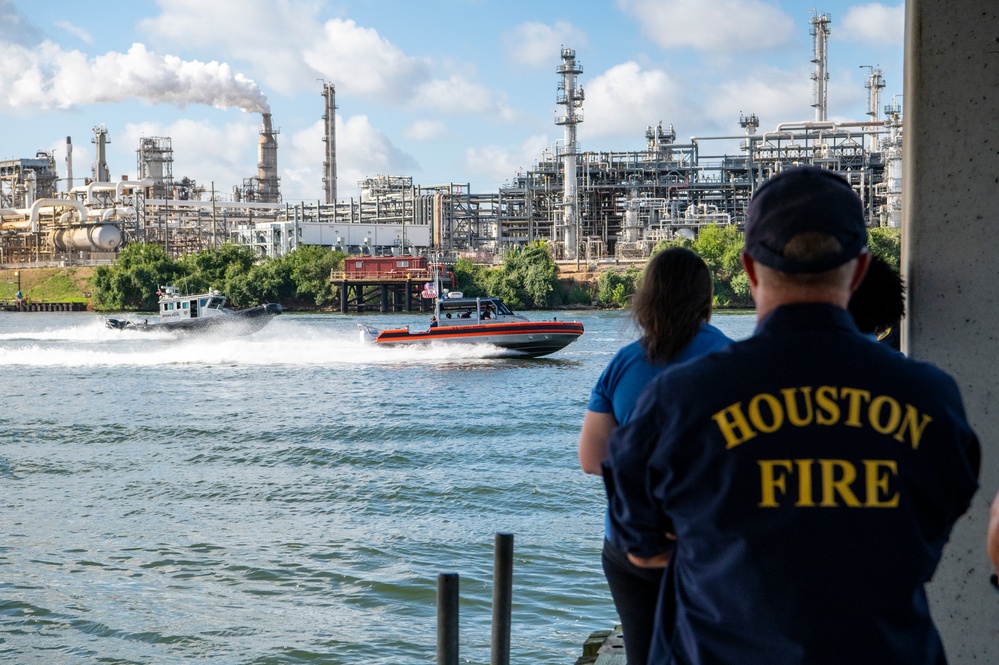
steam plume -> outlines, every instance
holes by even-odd
[[[7,51],[5,64],[0,67],[0,106],[67,109],[82,104],[114,103],[129,99],[138,99],[153,104],[173,104],[181,107],[191,104],[203,104],[222,109],[235,108],[254,113],[266,113],[270,110],[265,96],[253,81],[232,69],[227,63],[186,60],[170,55],[162,56],[149,51],[143,44],[134,43],[126,53],[111,52],[88,60],[80,51],[65,51],[48,41],[31,50],[8,43],[3,45]]]

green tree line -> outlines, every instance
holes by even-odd
[[[685,247],[697,253],[706,263],[712,276],[714,291],[714,306],[722,308],[752,308],[754,304],[750,293],[748,279],[741,264],[740,255],[744,245],[744,234],[734,226],[707,226],[702,228],[695,239],[683,237],[658,243],[652,251],[652,256],[669,247],[678,246]],[[598,278],[597,301],[605,306],[626,307],[629,299],[640,285],[642,268],[630,267],[621,272],[606,272]],[[881,257],[897,271],[900,266],[900,228],[877,227],[869,230],[869,248],[872,253]]]
[[[160,246],[135,242],[122,250],[113,264],[99,267],[93,272],[93,309],[107,311],[156,311],[159,286],[175,286],[189,293],[200,293],[212,288],[224,293],[235,308],[249,307],[265,302],[279,302],[286,306],[307,308],[327,306],[334,298],[331,270],[342,270],[344,256],[342,252],[318,246],[303,245],[281,257],[260,259],[251,248],[230,244],[173,259]]]
[[[113,265],[97,267],[93,280],[93,303],[94,309],[156,311],[159,286],[172,285],[194,294],[214,287],[227,296],[235,308],[249,307],[264,302],[278,302],[291,309],[325,308],[336,300],[330,272],[343,269],[344,253],[319,246],[301,246],[279,258],[259,258],[251,248],[230,244],[174,259],[158,246],[134,242],[121,251]],[[453,267],[456,289],[470,296],[499,296],[513,309],[543,309],[580,306],[626,307],[641,282],[643,266],[629,266],[622,270],[609,269],[599,276],[595,285],[560,279],[557,266],[548,243],[540,240],[506,252],[499,266],[483,266],[461,258]],[[735,226],[704,226],[694,239],[683,237],[656,244],[653,254],[675,245],[689,248],[704,259],[713,277],[715,307],[753,308],[748,281],[739,259],[745,239]],[[898,270],[900,263],[900,229],[876,228],[870,230],[870,249]]]

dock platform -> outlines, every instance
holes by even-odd
[[[20,300],[0,300],[0,311],[11,312],[66,312],[87,311],[88,307],[87,302],[55,302]]]
[[[364,278],[349,278],[341,274],[332,276],[337,297],[334,306],[342,313],[371,311],[386,312],[409,311],[431,311],[433,300],[421,297],[426,279],[384,277]]]
[[[596,631],[584,642],[582,656],[576,661],[574,665],[627,665],[622,632],[620,626],[616,626],[613,630]]]

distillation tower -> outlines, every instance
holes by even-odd
[[[154,182],[151,192],[151,198],[158,199],[165,199],[170,198],[173,185],[173,175],[172,171],[173,161],[172,139],[168,137],[141,137],[137,154],[137,172],[140,179],[150,179]]]
[[[336,146],[336,121],[335,114],[337,107],[335,101],[335,88],[333,84],[324,83],[323,89],[324,107],[323,119],[324,123],[324,135],[323,139],[326,147],[325,154],[323,184],[326,204],[335,204],[337,200]]]
[[[815,68],[812,75],[813,85],[813,97],[812,106],[815,110],[815,121],[825,121],[827,117],[827,101],[829,76],[828,71],[828,52],[829,26],[832,18],[827,14],[815,14],[810,20],[811,27],[810,32],[814,39],[812,62]]]
[[[582,68],[576,61],[574,49],[561,48],[562,63],[556,70],[561,76],[557,91],[557,104],[564,106],[564,112],[556,117],[555,124],[564,127],[564,147],[562,156],[564,178],[563,187],[563,238],[566,259],[576,259],[578,253],[579,213],[577,203],[577,177],[576,173],[577,151],[577,126],[583,121],[582,108],[584,97],[584,90],[576,82],[576,77],[582,73]]]
[[[868,89],[868,109],[866,113],[872,123],[878,123],[880,114],[880,98],[881,92],[885,87],[885,83],[882,71],[879,67],[867,66],[860,67],[869,69],[868,80],[865,87]],[[872,151],[877,151],[878,147],[877,142],[877,137],[873,135],[868,137],[868,149]]]

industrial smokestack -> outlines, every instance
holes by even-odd
[[[107,138],[108,132],[106,125],[98,125],[93,128],[94,134],[92,141],[95,145],[95,160],[93,168],[93,180],[96,182],[110,182],[110,174],[106,159],[106,144],[111,141]]]
[[[324,141],[326,145],[326,158],[324,162],[324,173],[323,182],[326,200],[326,204],[335,204],[337,199],[336,151],[335,128],[335,112],[337,108],[335,102],[335,89],[333,84],[324,84],[323,93],[325,104],[325,109],[323,117],[324,123]]]
[[[267,202],[271,203],[280,201],[280,197],[277,160],[277,145],[276,136],[277,132],[273,130],[270,113],[262,113],[262,124],[258,146],[258,166],[259,198],[260,202]]]
[[[72,147],[71,136],[66,136],[66,170],[67,174],[66,179],[66,192],[70,192],[73,187],[73,177],[72,154]]]

